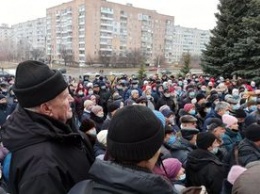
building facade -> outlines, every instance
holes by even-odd
[[[26,44],[26,45],[30,50],[32,49],[36,49],[45,50],[46,44],[46,19],[45,17],[43,18],[39,18],[34,20],[16,24],[12,26],[13,34],[13,39],[16,45],[22,44]]]
[[[205,44],[209,43],[210,37],[210,31],[208,30],[202,30],[195,28],[190,28],[178,26],[174,26],[174,33],[173,52],[173,58],[175,62],[179,62],[181,58],[183,53],[189,53],[192,55],[201,55],[202,51],[206,49]]]
[[[46,20],[46,54],[53,59],[60,59],[65,49],[68,54],[73,55],[73,60],[82,63],[90,62],[101,56],[124,56],[128,52],[135,50],[141,51],[146,58],[148,63],[152,64],[155,58],[159,56],[164,56],[169,64],[174,61],[173,57],[174,25],[174,17],[160,14],[155,11],[133,7],[131,4],[124,5],[103,0],[75,0],[70,2],[66,3],[47,9]]]
[[[12,39],[12,28],[10,27],[6,24],[2,24],[0,27],[0,41],[6,41],[10,39]]]

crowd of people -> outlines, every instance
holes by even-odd
[[[7,80],[3,80],[1,84],[0,105],[1,146],[0,158],[3,174],[2,187],[12,194],[33,193],[68,193],[72,194],[89,193],[174,193],[244,194],[258,193],[258,185],[260,181],[256,178],[260,171],[260,97],[260,93],[254,81],[250,81],[240,78],[232,79],[191,74],[181,77],[154,74],[139,81],[134,75],[130,76],[124,75],[110,79],[103,75],[97,74],[94,79],[84,78],[77,81],[73,79],[65,80],[59,71],[50,69],[47,65],[37,61],[25,61],[18,65],[15,77]]]

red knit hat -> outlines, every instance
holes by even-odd
[[[185,104],[183,110],[186,112],[188,112],[195,107],[194,104],[190,103],[186,103],[188,104]]]

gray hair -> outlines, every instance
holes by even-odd
[[[139,93],[138,90],[132,90],[131,92],[131,96],[136,93],[140,94]]]
[[[226,102],[220,101],[222,102],[217,103],[214,110],[217,112],[222,111],[220,110],[225,110],[229,108],[230,104]]]

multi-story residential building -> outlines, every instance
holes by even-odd
[[[169,63],[173,62],[173,41],[174,17],[160,14],[155,11],[134,7],[130,4],[124,5],[103,0],[75,0],[47,9],[47,17],[46,22],[47,34],[47,55],[54,59],[61,59],[61,50],[65,48],[69,54],[73,54],[75,61],[81,62],[85,62],[96,59],[100,56],[114,56],[112,55],[122,56],[132,50],[140,49],[147,58],[147,63],[152,63],[156,57],[164,55]]]
[[[43,18],[39,18],[34,20],[16,24],[12,26],[13,32],[13,36],[15,43],[19,45],[19,42],[22,42],[27,44],[30,49],[38,49],[45,50],[46,44],[46,19],[45,17]]]
[[[12,28],[11,28],[6,24],[2,24],[0,27],[0,41],[4,41],[8,40],[12,38]]]
[[[202,30],[195,28],[190,28],[178,26],[174,26],[174,41],[172,47],[173,45],[173,57],[175,62],[179,62],[183,53],[188,53],[188,52],[192,55],[201,55],[203,49],[204,51],[205,49],[205,44],[209,43],[210,37],[210,31],[208,30]]]

